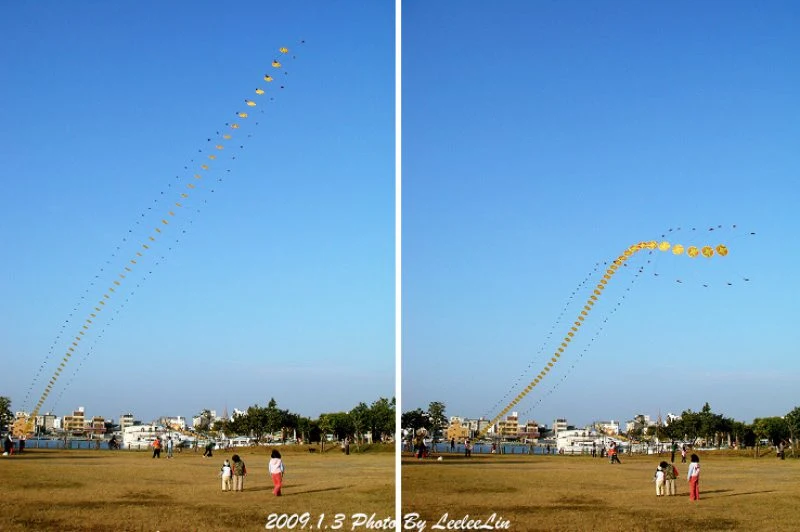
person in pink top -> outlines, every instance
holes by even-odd
[[[689,482],[690,492],[690,500],[694,501],[699,500],[699,480],[700,472],[699,457],[695,454],[691,454],[691,461],[688,469],[687,478]]]

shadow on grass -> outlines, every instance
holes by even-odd
[[[717,497],[710,497],[710,498],[733,497],[739,496],[760,494],[773,493],[778,490],[763,490],[761,491],[756,491],[744,492],[732,493],[725,495],[720,495]],[[705,494],[712,493],[721,493],[733,491],[734,490],[713,490],[711,491],[701,492],[701,501]]]
[[[23,486],[25,490],[35,490],[42,489],[46,490],[57,489],[71,489],[84,487],[86,485],[80,482],[68,480],[30,480],[24,482]]]
[[[59,454],[42,452],[37,452],[34,450],[33,452],[27,451],[21,454],[16,454],[8,458],[15,460],[49,460],[101,460],[105,458],[104,456],[81,454],[87,451],[82,451],[74,450],[74,454],[63,451]]]
[[[337,487],[325,488],[295,492],[284,493],[280,496],[284,497],[288,497],[307,494],[314,493],[327,492],[343,490],[346,487],[342,486],[343,487]]]

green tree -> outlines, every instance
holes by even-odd
[[[401,415],[401,425],[403,429],[413,432],[421,428],[428,428],[429,424],[429,418],[428,413],[419,408],[415,410],[406,412]]]
[[[391,400],[381,397],[370,406],[370,429],[372,433],[372,441],[375,442],[384,440],[384,438],[394,435],[395,429],[396,403],[394,396]]]
[[[329,416],[325,414],[321,414],[318,420],[318,426],[320,430],[320,443],[324,452],[324,446],[329,434],[333,434],[334,430],[333,419]]]
[[[731,421],[730,429],[733,439],[737,443],[737,447],[742,448],[754,445],[755,439],[752,429],[750,426],[743,422],[737,421]]]
[[[248,422],[247,413],[242,414],[235,414],[230,420],[226,420],[225,429],[226,433],[233,435],[242,436],[240,435],[252,436]]]
[[[661,429],[666,437],[673,441],[683,439],[685,431],[683,423],[681,419],[673,419],[666,425]]]
[[[245,417],[245,426],[250,434],[258,441],[260,442],[267,430],[267,409],[256,405],[248,407]]]
[[[708,402],[706,402],[701,410],[697,415],[697,427],[698,433],[706,442],[706,446],[710,441],[719,447],[719,434],[725,430],[726,426],[722,415],[713,413]]]
[[[290,433],[293,435],[297,432],[300,417],[298,414],[292,413],[287,410],[281,410],[283,419],[282,428],[282,438],[284,442]]]
[[[371,430],[372,424],[372,413],[370,407],[361,401],[360,403],[349,412],[354,429],[356,440],[359,444],[363,442],[363,434],[366,432]]]
[[[702,423],[702,418],[700,414],[693,412],[690,408],[681,414],[681,419],[684,431],[684,435],[683,438],[688,440],[694,444],[699,436]]]
[[[272,437],[276,431],[284,432],[282,430],[285,424],[285,412],[277,408],[277,403],[274,398],[271,398],[266,409],[266,432]],[[283,439],[283,433],[280,438]]]
[[[315,432],[315,428],[317,434],[319,431],[318,426],[316,426],[316,423],[309,418],[301,416],[298,416],[297,427],[298,432],[300,436],[304,442],[309,442],[313,441],[312,436]]]
[[[336,413],[328,413],[320,415],[320,426],[325,428],[327,434],[332,433],[338,441],[354,433],[354,426],[351,418],[349,414],[344,412],[338,412]]]
[[[790,438],[791,444],[791,451],[793,457],[795,452],[795,447],[797,443],[797,438],[800,437],[800,407],[796,407],[784,416],[784,419],[786,423]]]
[[[0,396],[0,430],[4,429],[8,430],[7,426],[12,422],[14,418],[11,409],[11,398],[4,396]]]
[[[447,426],[448,422],[447,418],[445,415],[445,404],[441,402],[431,402],[428,407],[429,425],[433,438],[440,438],[443,427]]]
[[[200,432],[206,432],[210,430],[212,421],[213,421],[210,410],[205,408],[199,415],[200,419],[199,423],[196,428]]]
[[[768,417],[764,418],[756,418],[753,423],[753,429],[759,439],[767,439],[773,445],[778,445],[781,441],[786,440],[789,436],[789,428],[784,418],[778,417]]]

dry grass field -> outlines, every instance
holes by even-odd
[[[524,531],[749,531],[762,530],[781,531],[800,530],[800,460],[777,460],[774,455],[758,458],[698,452],[701,462],[700,502],[691,502],[688,497],[687,464],[676,463],[680,474],[675,497],[656,497],[653,475],[659,461],[669,460],[669,456],[622,456],[622,465],[610,465],[607,459],[563,456],[482,455],[469,458],[445,454],[442,462],[404,457],[402,463],[402,506],[404,515],[414,511],[426,522],[428,531],[447,513],[449,519],[461,519],[467,514],[472,518],[485,520],[494,513],[510,524],[509,530]]]
[[[337,449],[322,454],[281,447],[286,469],[283,497],[274,497],[267,469],[270,448],[236,450],[248,467],[243,492],[222,492],[218,473],[224,459],[232,456],[233,452],[215,452],[213,458],[204,459],[201,452],[175,453],[174,459],[152,459],[151,453],[130,451],[32,450],[10,457],[0,457],[0,531],[191,531],[264,530],[269,513],[294,514],[309,513],[310,522],[316,525],[322,513],[330,527],[336,513],[346,514],[344,525],[349,530],[352,515],[358,513],[376,513],[376,519],[394,516],[395,482],[394,453],[376,451],[346,456]]]

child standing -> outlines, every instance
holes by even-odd
[[[664,495],[664,486],[665,476],[664,471],[661,464],[659,465],[655,473],[654,478],[656,490],[656,496],[658,497]]]
[[[666,462],[662,462],[662,467],[665,473],[666,495],[671,496],[676,495],[675,481],[677,477],[678,473],[677,468],[671,463],[666,465]]]
[[[699,457],[695,454],[691,454],[691,461],[688,469],[687,478],[689,482],[690,492],[690,500],[694,501],[699,500],[699,478],[700,474]]]
[[[222,480],[222,492],[231,490],[231,485],[232,469],[230,464],[228,460],[225,460],[222,467],[220,472],[220,476]]]
[[[282,480],[284,473],[284,465],[281,458],[281,455],[278,450],[272,450],[271,457],[269,464],[269,472],[272,478],[274,486],[273,494],[276,496],[281,496]]]
[[[237,453],[232,456],[233,466],[232,464],[233,484],[233,491],[243,491],[243,482],[246,475],[246,468],[244,463],[241,459]]]

